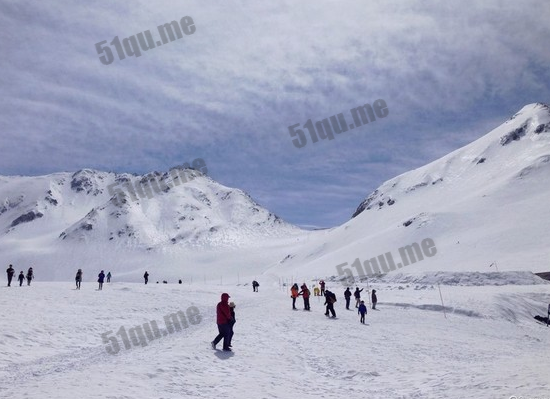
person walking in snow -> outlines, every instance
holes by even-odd
[[[323,296],[325,295],[325,284],[324,280],[320,280],[319,282],[320,288],[320,295]]]
[[[11,285],[12,280],[15,273],[15,270],[14,270],[12,265],[10,264],[8,268],[6,269],[8,284],[7,286],[10,287]]]
[[[310,292],[305,283],[301,286],[301,290],[298,294],[303,296],[304,304],[304,310],[310,311],[310,304],[309,300],[310,296]]]
[[[228,301],[230,297],[227,293],[221,293],[221,301],[217,305],[216,310],[217,324],[219,333],[216,337],[211,343],[213,349],[216,349],[216,345],[223,339],[223,351],[232,351],[229,347],[229,343],[231,328],[230,324],[232,320],[231,312],[229,306]]]
[[[358,308],[358,314],[360,314],[360,322],[363,324],[365,324],[365,316],[367,312],[367,308],[362,299]]]
[[[232,318],[230,322],[229,321],[230,329],[230,330],[228,342],[228,347],[231,348],[232,346],[232,338],[234,334],[234,330],[233,329],[236,322],[235,311],[236,304],[234,302],[230,302],[229,304],[231,316]]]
[[[25,276],[23,271],[20,271],[20,273],[18,277],[19,282],[19,286],[21,287],[25,279]]]
[[[292,305],[293,310],[296,310],[296,305],[295,307],[296,300],[299,295],[299,291],[297,283],[296,283],[291,287],[291,291]]]
[[[376,308],[377,301],[376,290],[373,289],[372,292],[372,297],[371,295],[372,303],[372,309],[375,310]]]
[[[30,286],[31,282],[34,278],[34,274],[33,269],[34,268],[30,267],[27,272],[26,278],[27,280],[27,285]]]
[[[98,280],[97,280],[99,284],[99,290],[102,290],[103,282],[104,284],[105,275],[103,270],[101,270],[101,271],[98,275]]]
[[[146,286],[148,282],[148,280],[149,274],[146,270],[143,276],[145,284]]]
[[[80,290],[81,286],[82,278],[82,273],[83,275],[82,269],[78,269],[78,270],[75,277],[76,287],[77,290]]]
[[[354,293],[354,296],[356,300],[356,306],[354,307],[358,308],[361,300],[361,294],[360,294],[363,290],[362,288],[360,291],[358,287],[356,287],[356,289]]]
[[[326,290],[325,293],[325,300],[326,310],[325,314],[328,318],[329,314],[329,312],[331,313],[333,318],[335,318],[336,314],[334,308],[334,304],[337,300],[335,294],[328,290]]]
[[[107,280],[107,283],[111,283],[110,282],[112,275],[110,271],[109,271],[106,276]]]
[[[349,287],[348,286],[344,293],[344,295],[346,303],[346,309],[349,310],[351,296],[352,294]]]
[[[259,283],[255,280],[252,282],[253,292],[258,292]]]

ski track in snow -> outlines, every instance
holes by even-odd
[[[547,377],[550,365],[545,354],[550,343],[550,329],[534,322],[533,314],[542,314],[550,298],[547,286],[459,287],[442,287],[447,315],[445,319],[437,290],[398,289],[390,285],[378,285],[379,311],[369,309],[365,325],[360,324],[356,309],[345,310],[341,287],[331,287],[338,293],[337,319],[325,318],[322,298],[311,297],[311,312],[301,310],[302,300],[297,301],[298,310],[292,311],[289,293],[276,287],[261,287],[260,293],[252,293],[248,286],[109,284],[99,293],[90,283],[78,292],[65,283],[38,283],[31,287],[1,289],[0,398],[209,398],[221,396],[231,398],[285,398],[298,395],[303,398],[334,397],[411,398],[491,398],[517,396],[542,397],[550,391]],[[198,306],[202,319],[200,323],[150,342],[146,347],[123,348],[115,355],[107,354],[100,334],[123,326],[127,329],[154,319],[164,329],[163,315]],[[237,307],[233,354],[212,350],[209,343],[216,336],[215,307],[221,292],[229,292]]]

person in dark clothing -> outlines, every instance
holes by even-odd
[[[329,312],[331,313],[333,318],[335,318],[336,314],[334,308],[334,304],[337,300],[336,299],[336,295],[327,289],[325,292],[325,300],[326,310],[325,314],[328,318],[329,314]]]
[[[371,295],[372,303],[372,308],[373,310],[376,309],[377,299],[376,292],[377,291],[373,289],[372,292],[372,297]]]
[[[344,293],[344,295],[346,303],[346,309],[349,310],[350,300],[352,294],[349,287],[348,286]]]
[[[304,304],[304,310],[310,310],[310,301],[309,303],[310,292],[305,283],[301,286],[301,290],[298,295],[302,295],[303,296]]]
[[[230,332],[228,342],[228,347],[231,348],[232,346],[232,338],[234,334],[234,332],[233,328],[235,323],[236,323],[235,310],[236,305],[234,302],[230,302],[229,305],[232,319],[229,324],[230,324]]]
[[[30,267],[27,272],[26,278],[27,280],[27,285],[30,286],[31,282],[34,278],[33,268],[31,267]]]
[[[354,293],[354,296],[356,300],[356,306],[354,307],[358,308],[361,300],[361,294],[360,294],[363,290],[362,288],[360,291],[358,287],[356,287],[356,289]]]
[[[299,296],[299,289],[297,284],[296,283],[291,287],[291,291],[292,305],[293,310],[297,310],[296,309],[295,305],[297,297]]]
[[[182,280],[180,278],[178,282],[180,284],[182,284]]]
[[[110,271],[109,271],[106,276],[107,280],[107,283],[111,283],[110,282],[112,275]]]
[[[217,319],[217,324],[219,333],[216,337],[211,343],[213,349],[216,349],[216,346],[223,337],[223,351],[232,351],[229,347],[229,342],[231,330],[231,326],[230,324],[232,320],[231,311],[227,300],[231,297],[226,293],[221,294],[221,301],[217,305],[216,311]]]
[[[99,290],[102,290],[103,282],[104,284],[105,275],[103,270],[101,270],[101,271],[98,275],[98,280],[97,280],[99,284]]]
[[[258,282],[254,280],[252,283],[253,291],[254,292],[258,292],[259,283]]]
[[[20,271],[20,273],[18,277],[19,282],[19,286],[21,287],[23,283],[24,279],[25,281],[25,276],[23,271]]]
[[[75,277],[76,287],[77,290],[80,290],[81,286],[82,278],[82,273],[83,275],[82,269],[78,269],[78,270]]]
[[[358,314],[362,315],[361,316],[359,321],[363,324],[365,324],[365,315],[367,312],[367,308],[363,301],[361,301],[358,310]]]
[[[15,273],[15,270],[14,270],[12,265],[10,264],[6,271],[7,274],[8,284],[7,286],[10,287],[11,285],[12,280]]]
[[[148,281],[149,273],[146,271],[143,276],[144,277],[145,285],[147,285]]]
[[[325,284],[324,280],[320,280],[319,282],[320,288],[320,295],[323,296],[325,295]]]

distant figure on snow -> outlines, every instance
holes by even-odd
[[[148,280],[149,274],[146,270],[143,276],[145,284],[146,286],[148,282]]]
[[[316,286],[314,284],[313,293],[314,291],[314,296],[320,296],[320,289]]]
[[[331,313],[333,318],[335,318],[336,314],[334,308],[334,304],[337,300],[335,294],[328,290],[325,293],[325,300],[326,310],[325,314],[328,318],[329,314],[329,312]]]
[[[297,283],[295,283],[291,288],[291,292],[292,304],[293,310],[296,310],[295,303],[296,303],[296,299],[299,295],[299,289]]]
[[[231,328],[230,322],[232,321],[231,311],[229,306],[228,301],[230,297],[226,292],[221,295],[221,301],[217,305],[216,309],[217,323],[219,333],[216,337],[211,343],[213,349],[216,349],[216,345],[223,339],[223,351],[232,351],[229,347],[229,342],[230,338]]]
[[[83,275],[82,269],[78,269],[78,270],[75,277],[76,287],[77,290],[80,290],[81,286],[82,278],[82,273]]]
[[[182,280],[180,278],[178,282],[180,284],[182,284]]]
[[[325,295],[325,284],[324,280],[320,280],[319,282],[320,288],[320,295],[323,296]]]
[[[372,297],[371,295],[372,303],[372,309],[376,309],[377,299],[376,292],[377,291],[373,289],[372,292]]]
[[[236,304],[234,302],[230,302],[229,304],[231,316],[232,318],[230,322],[229,321],[230,329],[228,344],[228,347],[231,348],[232,346],[232,338],[234,334],[234,330],[233,329],[236,322],[235,311]]]
[[[104,284],[105,275],[103,270],[101,270],[101,271],[98,275],[98,280],[97,280],[99,284],[99,290],[102,290],[103,282]]]
[[[358,314],[360,314],[360,322],[363,324],[365,324],[365,315],[367,312],[367,308],[363,300],[360,303],[358,310]]]
[[[356,306],[354,307],[358,308],[361,300],[361,294],[360,294],[363,290],[362,288],[360,291],[358,287],[356,287],[356,289],[354,293],[354,296],[356,300]]]
[[[25,278],[24,272],[22,271],[20,271],[20,273],[18,277],[19,282],[19,286],[21,287]]]
[[[27,280],[27,285],[30,286],[31,282],[34,278],[33,268],[31,267],[30,267],[27,272],[26,278]]]
[[[309,303],[310,292],[305,283],[301,286],[301,290],[298,294],[303,296],[304,304],[304,310],[310,311],[310,301]]]
[[[253,292],[258,292],[259,283],[255,280],[252,282]]]
[[[109,271],[106,276],[107,280],[107,283],[111,283],[110,282],[112,275],[110,271]]]
[[[14,270],[12,265],[10,264],[6,271],[7,275],[8,285],[6,286],[10,287],[11,286],[11,282],[15,273],[15,270]]]
[[[352,294],[349,287],[348,286],[344,293],[344,295],[346,303],[346,309],[349,310],[351,296]]]

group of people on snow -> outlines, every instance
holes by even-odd
[[[31,282],[34,278],[34,274],[33,269],[34,268],[30,267],[29,268],[26,275],[21,270],[17,278],[19,282],[19,286],[23,286],[22,285],[25,279],[27,280],[27,285],[30,286]],[[10,287],[14,276],[15,274],[15,269],[14,269],[12,264],[10,264],[6,271],[7,275],[8,285],[6,286]]]

